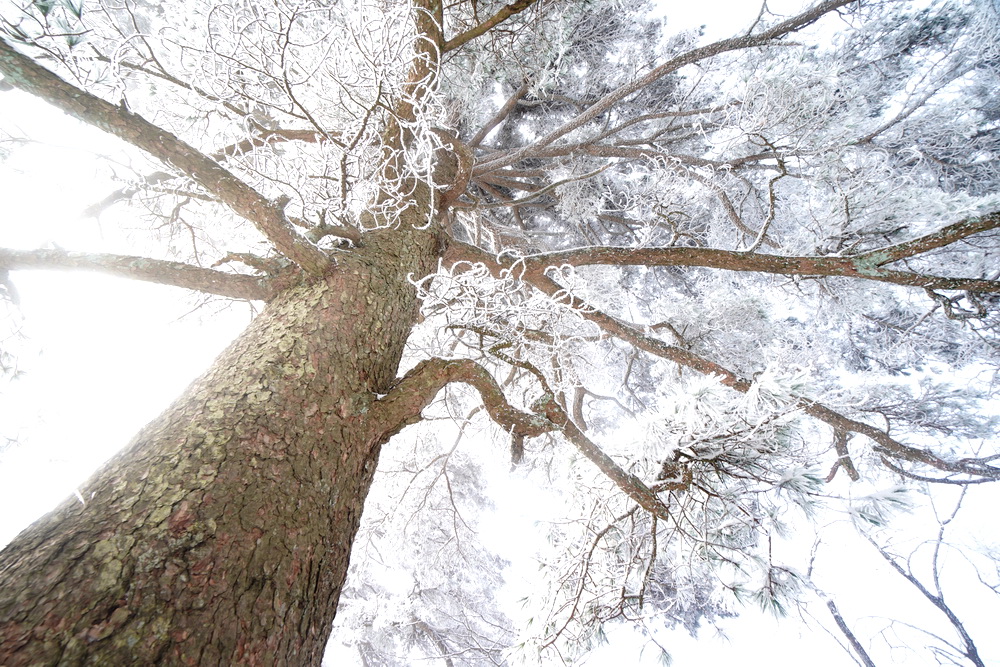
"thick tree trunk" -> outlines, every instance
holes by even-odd
[[[107,463],[81,490],[83,501],[72,498],[17,537],[0,556],[0,665],[254,664],[319,664],[348,566],[350,552],[381,445],[393,429],[366,420],[367,407],[392,384],[417,305],[407,274],[423,275],[433,270],[438,242],[433,228],[420,233],[406,223],[399,228],[365,235],[366,246],[344,257],[328,276],[293,288],[278,296],[200,379],[162,415],[143,429],[128,448]],[[422,201],[411,212],[425,225],[430,202]]]

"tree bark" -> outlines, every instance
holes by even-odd
[[[332,623],[355,536],[380,449],[393,430],[365,417],[370,406],[391,387],[418,304],[407,274],[422,276],[434,269],[439,245],[435,225],[427,225],[431,195],[424,189],[398,228],[366,234],[366,246],[344,256],[332,272],[284,291],[186,392],[89,480],[74,497],[22,533],[0,555],[0,665],[319,664]]]

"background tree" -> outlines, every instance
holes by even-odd
[[[608,622],[622,619],[687,627],[731,613],[730,593],[782,613],[809,590],[797,568],[775,555],[775,540],[807,517],[838,511],[877,523],[906,487],[1000,480],[989,408],[998,364],[996,146],[997,17],[986,5],[824,1],[788,17],[762,13],[745,34],[706,44],[693,33],[669,36],[647,7],[581,2],[420,2],[275,3],[141,4],[24,3],[5,14],[0,66],[4,85],[22,89],[136,147],[158,162],[88,210],[136,229],[138,218],[164,242],[158,258],[52,249],[0,250],[0,268],[90,269],[268,305],[213,366],[71,499],[16,538],[0,556],[0,635],[4,662],[319,662],[337,603],[344,599],[338,629],[369,663],[405,661],[412,652],[463,662],[498,662],[508,655],[574,658],[594,643]],[[487,429],[504,442],[516,475],[553,492],[542,560],[545,584],[525,603],[536,623],[521,633],[490,598],[502,564],[475,535],[486,530],[484,483],[498,462],[463,443]],[[383,444],[421,419],[405,445],[388,448],[359,549],[364,554],[342,599],[348,560]],[[395,558],[413,565],[405,602],[377,574]]]

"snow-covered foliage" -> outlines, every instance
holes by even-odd
[[[684,59],[705,43],[698,31],[673,32],[670,19],[653,19],[654,2],[542,1],[494,31],[443,55],[437,79],[418,95],[405,77],[420,44],[410,3],[368,0],[323,3],[306,0],[77,4],[22,1],[3,13],[7,31],[72,78],[171,130],[273,199],[288,196],[288,215],[302,229],[345,239],[379,221],[392,226],[414,179],[435,186],[433,164],[445,131],[476,145],[477,176],[447,217],[451,238],[482,250],[484,259],[443,263],[435,275],[410,277],[423,298],[423,323],[412,333],[407,364],[429,357],[472,358],[492,371],[513,406],[526,409],[552,394],[576,425],[622,469],[652,489],[669,512],[663,517],[642,508],[566,440],[549,435],[519,444],[491,425],[472,394],[450,387],[426,413],[427,420],[387,446],[366,513],[332,641],[368,665],[410,664],[441,657],[452,664],[571,663],[601,641],[607,623],[635,621],[689,630],[737,613],[743,600],[783,614],[812,595],[811,564],[784,560],[781,542],[806,527],[848,522],[883,529],[922,492],[929,479],[955,481],[827,421],[817,420],[817,405],[948,461],[997,456],[997,389],[1000,378],[1000,296],[791,272],[787,275],[622,261],[599,266],[572,260],[533,270],[531,259],[552,252],[593,247],[715,249],[792,257],[855,257],[1000,208],[1000,17],[986,2],[881,0],[846,4],[794,36],[747,48],[727,46]],[[262,240],[246,226],[233,235],[232,218],[193,183],[182,178],[136,176],[123,182],[133,207],[181,230],[186,206],[214,209],[220,226],[190,232],[203,246],[256,248]],[[1000,236],[995,228],[898,263],[899,271],[996,281],[1000,274]],[[486,0],[448,5],[445,38],[481,23],[508,3]],[[401,146],[389,145],[386,131],[400,98],[416,105]],[[606,105],[615,92],[676,58],[678,67]],[[643,350],[610,334],[607,321],[626,325],[647,342]],[[489,493],[514,484],[535,516]],[[749,34],[759,34],[783,21],[764,10]],[[684,355],[710,360],[727,373],[676,363]],[[490,534],[515,535],[515,546]]]

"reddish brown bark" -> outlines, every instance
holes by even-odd
[[[390,226],[368,218],[363,246],[339,255],[337,264],[291,229],[280,201],[271,202],[191,146],[133,114],[74,87],[0,41],[0,70],[5,80],[145,150],[199,183],[240,215],[254,222],[282,254],[303,268],[258,294],[246,280],[213,271],[135,258],[97,258],[104,268],[162,281],[165,275],[196,289],[241,289],[239,296],[273,296],[265,311],[166,412],[143,429],[126,449],[106,464],[69,500],[18,536],[0,555],[0,665],[249,664],[319,664],[347,570],[351,547],[381,447],[403,424],[371,415],[380,395],[391,391],[403,349],[417,313],[416,292],[409,278],[433,272],[441,246],[436,197],[423,183],[403,184],[407,197]],[[414,64],[407,105],[415,100],[437,62],[430,52]],[[461,190],[469,174],[459,175],[462,160],[452,155],[434,175]],[[95,263],[95,258],[59,253],[62,264]],[[40,259],[23,254],[6,258],[14,263]]]
[[[79,490],[83,501],[73,498],[18,536],[0,556],[0,664],[10,667],[37,664],[296,664],[319,664],[348,565],[351,546],[381,445],[394,431],[366,415],[380,393],[389,392],[416,310],[415,293],[405,276],[433,270],[437,245],[436,231],[417,232],[410,228],[372,234],[365,248],[344,259],[337,270],[318,282],[296,286],[277,297],[203,377]]]

